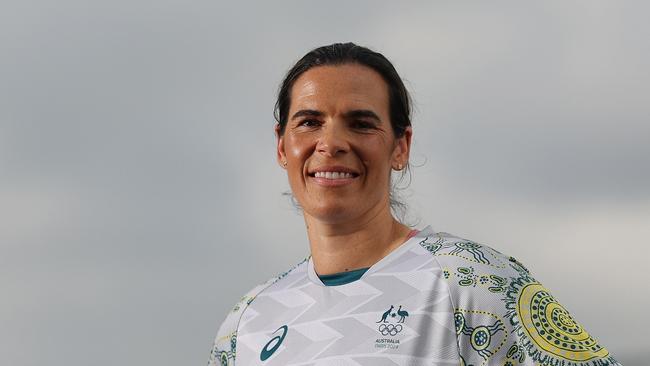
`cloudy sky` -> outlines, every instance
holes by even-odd
[[[410,207],[408,220],[420,229],[427,225],[492,246],[521,260],[598,340],[625,364],[641,364],[650,358],[647,346],[650,219],[650,61],[648,3],[632,1],[454,2],[335,1],[331,2],[292,1],[254,2],[117,0],[4,1],[0,5],[0,322],[0,363],[4,365],[204,365],[218,326],[231,306],[250,288],[294,264],[309,253],[303,221],[282,193],[289,189],[284,172],[275,162],[272,108],[278,83],[291,65],[312,47],[351,40],[386,54],[404,78],[415,100],[412,184],[402,193]]]

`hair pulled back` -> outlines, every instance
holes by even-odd
[[[365,47],[350,43],[337,43],[316,48],[305,55],[289,70],[282,83],[279,90],[274,112],[275,118],[280,125],[279,134],[283,135],[286,127],[291,101],[291,90],[296,80],[304,73],[313,67],[331,65],[339,65],[353,63],[369,67],[380,74],[388,86],[390,122],[396,138],[402,137],[406,128],[411,125],[411,99],[405,85],[392,64],[386,57]]]
[[[389,113],[391,126],[396,138],[403,137],[406,129],[411,125],[412,100],[401,78],[390,61],[382,54],[349,42],[347,43],[337,43],[316,48],[305,55],[288,71],[280,86],[274,110],[274,116],[280,127],[278,132],[280,136],[284,134],[288,119],[288,115],[291,103],[291,90],[296,80],[304,73],[312,68],[320,66],[333,66],[347,64],[357,64],[368,67],[380,74],[387,85],[389,98]],[[389,196],[391,210],[403,223],[407,209],[406,204],[399,199],[397,189],[397,184],[392,181]],[[408,173],[410,178],[410,165],[407,161],[404,171],[402,170],[398,183]],[[290,192],[286,192],[296,207],[301,207]]]

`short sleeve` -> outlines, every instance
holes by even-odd
[[[209,356],[208,366],[232,366],[235,364],[237,341],[237,330],[239,321],[243,312],[248,304],[252,301],[253,297],[247,295],[240,300],[229,313],[224,321],[219,328]]]
[[[244,296],[240,300],[233,308],[219,328],[209,356],[208,366],[234,366],[237,355],[237,337],[239,325],[241,319],[249,305],[253,302],[257,295],[277,281],[283,278],[300,266],[308,262],[309,256],[290,269],[282,273],[255,287]]]
[[[614,365],[620,365],[604,346],[600,344],[542,284],[533,278],[529,271],[514,258],[510,256],[508,260],[511,267],[516,269],[515,275],[508,279],[509,284],[503,300],[506,309],[507,327],[512,336],[512,345],[504,356],[506,364],[517,365],[515,361],[527,365],[605,366]]]
[[[435,257],[443,272],[443,277],[449,286],[461,365],[538,366],[616,366],[621,365],[612,356],[572,315],[545,287],[534,278],[526,267],[515,259],[485,245],[444,233],[439,233],[423,244]]]

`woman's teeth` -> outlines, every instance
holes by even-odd
[[[316,172],[315,175],[316,178],[337,179],[344,179],[351,178],[354,176],[350,173],[342,172]]]

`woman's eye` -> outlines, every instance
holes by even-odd
[[[309,119],[301,121],[298,125],[300,126],[313,127],[320,125],[319,124],[321,123],[317,120],[314,120]]]
[[[375,126],[370,122],[359,120],[355,121],[354,121],[352,125],[356,128],[365,129],[373,128]]]

